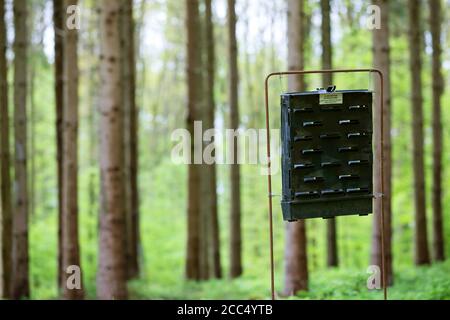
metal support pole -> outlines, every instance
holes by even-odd
[[[385,228],[384,205],[384,77],[382,72],[377,69],[332,69],[328,70],[291,71],[276,72],[270,73],[265,80],[265,110],[266,114],[267,148],[268,178],[269,219],[270,252],[271,284],[271,291],[272,301],[276,298],[275,292],[274,259],[273,220],[272,186],[271,167],[270,125],[269,98],[269,81],[272,76],[318,74],[341,73],[375,73],[379,74],[380,86],[380,130],[381,138],[378,147],[380,148],[381,158],[380,166],[381,184],[381,196],[379,197],[381,204],[380,224],[381,234],[382,274],[382,280],[384,295],[384,299],[387,300],[386,266],[385,245]]]

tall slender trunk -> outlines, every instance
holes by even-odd
[[[284,293],[287,295],[294,295],[299,291],[308,289],[308,270],[307,247],[306,224],[304,220],[290,223],[286,224],[285,264],[285,284]],[[304,6],[305,4],[303,0],[288,0],[288,66],[290,70],[304,70],[304,45],[306,37],[305,30],[305,17]],[[289,77],[288,84],[290,91],[303,91],[305,88],[305,82],[302,76],[297,77]]]
[[[123,137],[123,114],[121,80],[121,61],[119,23],[121,0],[101,0],[100,5],[100,40],[101,48],[100,65],[101,87],[100,116],[100,151],[101,187],[101,198],[99,248],[99,264],[97,278],[97,295],[99,299],[127,299],[125,248],[125,223],[123,163],[121,144]]]
[[[381,29],[373,31],[373,65],[382,71],[384,76],[384,118],[380,120],[378,108],[374,114],[374,124],[376,128],[380,128],[380,121],[384,121],[384,178],[384,194],[385,238],[384,246],[385,246],[387,278],[388,285],[393,285],[392,246],[392,230],[391,224],[392,219],[391,208],[392,172],[391,139],[391,92],[390,69],[389,19],[389,0],[374,0],[373,4],[379,6],[381,10]],[[380,242],[381,240],[380,217],[381,213],[381,202],[375,198],[374,203],[374,217],[372,235],[371,260],[371,265],[376,265],[381,267],[381,259],[382,259]],[[380,166],[374,166],[374,190],[381,192]],[[381,89],[378,80],[375,83],[375,90],[374,103],[376,109],[380,104],[380,98],[379,93]],[[375,146],[375,154],[378,164],[381,160],[381,149]],[[375,130],[375,140],[380,142],[381,132]]]
[[[202,76],[200,68],[201,64],[201,56],[197,53],[200,42],[200,24],[198,0],[186,0],[187,55],[187,69],[188,103],[188,112],[186,122],[188,130],[193,138],[194,136],[194,121],[198,120],[199,111],[199,105],[201,102],[201,92],[198,85],[201,82]],[[199,225],[200,221],[200,204],[199,200],[200,174],[199,166],[195,164],[191,164],[188,168],[188,204],[187,221],[188,225],[187,236],[186,275],[187,279],[194,280],[200,280],[201,276],[200,267],[200,229]],[[199,146],[195,144],[194,139],[191,139],[191,154],[192,158]]]
[[[212,236],[212,224],[211,199],[210,180],[211,172],[210,167],[205,161],[199,166],[200,188],[201,199],[199,199],[200,207],[200,218],[199,222],[200,234],[200,280],[207,280],[211,277],[212,265],[212,252],[211,248]],[[207,63],[208,59],[207,50],[207,40],[206,1],[201,2],[206,6],[200,5],[200,20],[200,45],[197,51],[201,58],[201,66],[200,66],[202,81],[199,85],[199,89],[201,93],[201,102],[198,106],[198,116],[203,125],[203,130],[210,129],[208,103],[209,98],[208,87],[209,89]],[[202,145],[203,150],[207,147],[208,143],[203,140]]]
[[[134,278],[138,276],[139,272],[138,252],[139,230],[139,225],[138,220],[139,214],[137,174],[138,170],[137,136],[137,115],[135,95],[136,86],[135,74],[135,43],[134,38],[135,34],[134,29],[135,25],[133,15],[133,0],[122,0],[122,12],[121,27],[123,63],[122,66],[122,82],[124,113],[124,136],[125,186],[127,234],[126,242],[127,246],[127,254],[128,278]]]
[[[199,221],[200,237],[200,257],[199,255],[200,263],[200,280],[207,280],[211,278],[212,264],[212,253],[211,249],[212,235],[212,224],[210,202],[208,193],[211,192],[210,187],[210,169],[208,164],[204,163],[199,166],[200,191],[201,196],[199,200],[200,206],[200,217]],[[202,106],[202,123],[205,124],[206,122],[204,117],[206,109],[204,108],[206,95],[204,96],[201,106]],[[206,146],[205,141],[202,146]]]
[[[427,236],[425,193],[424,160],[424,144],[423,121],[423,112],[422,79],[421,75],[422,69],[422,65],[421,14],[420,16],[421,9],[420,0],[410,0],[408,3],[409,10],[410,48],[410,62],[412,102],[413,134],[413,155],[415,198],[414,196],[415,208],[415,263],[418,265],[428,264],[430,261]]]
[[[438,261],[444,261],[445,259],[443,224],[442,195],[442,151],[443,143],[442,138],[441,107],[441,99],[444,88],[444,81],[441,70],[442,66],[441,59],[442,50],[441,45],[441,25],[442,21],[441,12],[441,0],[429,0],[430,16],[430,26],[433,50],[432,65],[433,93],[433,159],[433,191],[432,195],[433,215],[433,239],[434,259]]]
[[[136,102],[136,64],[135,41],[135,25],[132,7],[132,2],[130,3],[129,18],[130,22],[129,37],[132,42],[129,49],[129,62],[131,71],[130,80],[132,88],[130,102],[129,127],[128,127],[130,139],[130,157],[129,162],[131,201],[130,205],[131,213],[131,228],[132,232],[131,241],[132,242],[131,253],[132,264],[131,269],[130,276],[134,278],[139,276],[139,258],[140,236],[140,221],[139,206],[140,202],[139,193],[138,175],[139,169],[139,152],[138,148],[139,142],[139,124],[138,126],[139,111]]]
[[[237,163],[238,145],[238,141],[234,141],[233,158],[235,163],[231,165],[231,179],[230,183],[231,191],[230,224],[230,275],[232,279],[238,277],[243,273],[242,260],[241,210],[240,185],[240,167]],[[238,49],[236,35],[236,24],[237,20],[235,10],[235,0],[228,0],[228,28],[229,80],[229,92],[230,114],[230,128],[235,130],[239,128],[240,123],[239,116],[238,91],[239,87],[238,56]]]
[[[62,224],[63,230],[63,281],[64,285],[63,289],[65,299],[82,299],[84,295],[83,290],[70,288],[66,283],[70,275],[66,271],[70,265],[80,267],[80,251],[78,235],[78,106],[79,102],[78,89],[79,76],[78,73],[78,31],[75,29],[70,29],[64,23],[64,89],[63,134],[63,179],[62,216],[63,220]],[[78,0],[64,0],[64,8],[78,4]]]
[[[331,37],[330,14],[330,0],[321,0],[320,3],[321,4],[322,20],[321,28],[322,34],[322,69],[332,69],[332,48]],[[331,268],[339,265],[338,257],[338,253],[336,229],[336,218],[327,219],[327,265]],[[323,74],[323,86],[326,87],[333,84],[332,74]]]
[[[207,121],[205,129],[214,128],[215,114],[215,96],[214,92],[215,84],[215,53],[214,30],[212,7],[212,0],[205,0],[206,32],[207,70],[207,115]],[[215,163],[208,166],[209,171],[207,184],[209,189],[208,196],[208,211],[211,216],[210,234],[211,238],[212,264],[212,275],[216,278],[222,278],[220,247],[220,233],[218,212],[217,199],[217,176]]]
[[[130,95],[131,86],[129,81],[130,71],[130,66],[128,63],[128,46],[130,45],[127,32],[128,28],[127,14],[125,12],[128,0],[121,0],[120,14],[119,21],[121,64],[121,75],[120,73],[121,81],[122,99],[121,103],[123,107],[123,113],[122,117],[123,121],[123,136],[120,142],[120,146],[122,150],[123,174],[124,189],[123,200],[125,219],[125,255],[127,271],[127,279],[129,279],[131,269],[128,262],[131,257],[131,248],[132,244],[131,239],[131,221],[130,196],[131,194],[129,180],[129,132],[125,129],[129,127]]]
[[[57,173],[58,205],[58,260],[57,279],[59,292],[62,292],[63,284],[62,245],[63,228],[62,227],[62,198],[63,182],[62,175],[63,153],[62,124],[63,120],[64,90],[63,70],[64,54],[63,32],[64,24],[64,14],[63,1],[59,0],[53,0],[53,12],[54,34],[54,46],[55,60],[54,65],[55,97],[56,121],[55,125],[56,131],[56,151]]]
[[[15,147],[15,188],[16,192],[15,199],[15,213],[13,223],[14,234],[13,241],[13,269],[12,298],[16,299],[23,298],[28,298],[30,294],[29,285],[29,266],[28,243],[28,199],[27,166],[27,49],[28,45],[27,16],[27,4],[26,0],[16,0],[13,4],[15,33],[14,50],[15,55],[14,66],[14,125]]]
[[[321,29],[322,41],[322,69],[332,69],[332,60],[333,54],[331,38],[331,23],[330,19],[331,11],[330,0],[320,0],[321,7],[322,19]],[[333,84],[333,75],[330,73],[326,74],[323,74],[323,86],[326,87]]]
[[[0,242],[1,246],[0,251],[1,255],[0,260],[2,264],[1,268],[3,272],[0,282],[0,296],[6,299],[11,297],[12,251],[12,219],[13,213],[11,189],[10,161],[9,122],[8,97],[8,81],[7,76],[8,72],[6,56],[7,43],[5,19],[5,0],[0,0],[0,162],[1,206],[0,213],[2,224],[0,225],[2,238]]]
[[[257,104],[255,103],[254,92],[254,82],[252,70],[251,54],[249,51],[249,43],[245,41],[242,45],[244,54],[244,69],[245,87],[246,103],[249,105],[250,115],[249,127],[256,128],[257,126],[258,115],[260,111]],[[250,27],[250,19],[246,14],[241,21],[244,26],[244,33],[248,34]],[[244,12],[248,10],[251,0],[247,0],[245,3]]]

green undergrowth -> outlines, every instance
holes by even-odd
[[[251,299],[270,299],[269,282],[258,278],[245,277],[235,280],[217,280],[201,283],[185,282],[181,281],[176,285],[166,286],[160,283],[152,283],[150,279],[137,280],[130,283],[131,297],[135,299],[240,299],[246,300]],[[395,272],[395,284],[388,289],[388,298],[394,300],[404,300],[408,299],[419,300],[425,300],[450,299],[450,260],[443,263],[437,263],[431,266],[403,268]],[[290,299],[339,300],[366,300],[383,299],[382,291],[369,291],[366,286],[368,274],[357,270],[347,269],[336,269],[317,272],[310,275],[310,292],[300,292],[297,297]]]

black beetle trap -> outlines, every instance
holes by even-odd
[[[373,187],[373,159],[372,140],[373,132],[372,109],[372,92],[367,90],[349,90],[335,91],[335,87],[331,87],[326,90],[320,89],[310,92],[285,93],[281,97],[282,177],[282,208],[284,220],[289,221],[310,218],[329,218],[345,215],[367,215],[372,213]]]

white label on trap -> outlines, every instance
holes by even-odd
[[[321,94],[320,97],[320,105],[340,104],[343,104],[343,94],[341,93],[330,93],[326,94]]]

